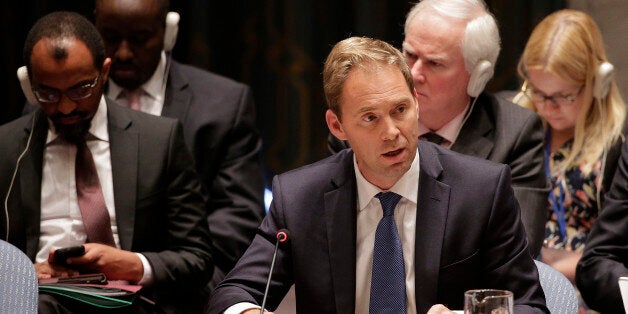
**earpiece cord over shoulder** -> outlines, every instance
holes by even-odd
[[[166,52],[166,61],[163,78],[162,82],[162,86],[161,95],[163,95],[164,99],[163,101],[165,102],[167,84],[169,76],[169,73],[172,62],[172,53],[170,52]]]
[[[13,174],[5,197],[4,204],[4,209],[6,221],[6,228],[5,241],[9,242],[10,226],[9,218],[8,201],[17,175],[21,160],[29,150],[31,141],[35,130],[35,125],[37,117],[37,114],[33,114],[32,124],[29,136],[26,145],[24,149],[17,159]]]
[[[462,129],[472,113],[473,110],[477,100],[479,97],[473,97],[471,103],[471,104],[468,108],[467,112],[466,112],[461,124],[457,131],[453,144],[452,142],[451,145],[452,147],[456,140],[457,141],[459,135]]]

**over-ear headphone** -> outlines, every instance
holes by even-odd
[[[166,88],[172,62],[172,54],[171,52],[176,42],[178,31],[178,24],[180,19],[180,15],[176,12],[171,11],[167,13],[166,20],[166,25],[164,33],[164,42],[163,49],[167,57],[166,62],[166,66],[162,82],[162,95],[165,95]]]
[[[487,60],[480,60],[476,65],[471,73],[467,88],[467,94],[472,97],[478,97],[481,92],[483,91],[485,86],[490,79],[493,75],[493,68],[492,63]]]
[[[166,24],[164,34],[164,39],[163,50],[167,53],[171,52],[176,42],[178,31],[178,24],[180,19],[180,15],[176,12],[168,12],[166,18]]]
[[[609,91],[613,75],[614,75],[614,67],[611,63],[607,62],[603,62],[598,66],[594,80],[593,94],[596,99],[601,100],[606,97]]]
[[[21,66],[17,71],[17,77],[20,83],[20,85],[25,96],[27,100],[30,104],[37,104],[37,100],[32,90],[31,85],[26,66]]]

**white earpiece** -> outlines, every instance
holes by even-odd
[[[600,100],[607,96],[609,91],[613,75],[614,75],[614,66],[608,62],[603,62],[598,68],[595,78],[593,94],[596,99]]]
[[[486,60],[482,60],[477,63],[470,76],[469,82],[467,88],[467,94],[472,97],[477,97],[484,89],[487,83],[493,75],[493,68],[491,62]]]
[[[163,48],[166,53],[168,53],[173,49],[176,42],[178,31],[178,24],[180,19],[180,15],[176,12],[168,12],[166,19],[166,25],[164,33],[164,46]]]
[[[26,66],[23,66],[17,69],[17,77],[20,83],[23,92],[27,100],[30,104],[36,104],[38,103],[36,98],[32,90],[31,85]]]

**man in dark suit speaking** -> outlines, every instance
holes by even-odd
[[[279,247],[268,295],[268,309],[275,309],[291,286],[295,285],[297,313],[425,313],[430,309],[435,313],[463,308],[464,290],[480,288],[508,289],[514,292],[515,313],[542,313],[547,311],[535,264],[528,253],[525,233],[510,183],[510,172],[507,166],[461,155],[424,141],[418,144],[418,101],[409,70],[400,51],[381,41],[354,37],[337,43],[326,60],[324,70],[324,88],[329,109],[326,114],[327,125],[335,136],[350,143],[352,147],[324,160],[275,177],[273,183],[273,203],[253,242],[236,266],[214,292],[209,303],[209,313],[227,313],[258,312],[263,299],[278,230],[290,230],[290,240]]]
[[[174,119],[156,117],[116,105],[103,96],[104,85],[108,77],[111,64],[98,31],[88,20],[76,13],[56,12],[42,17],[29,32],[24,47],[24,60],[28,69],[30,88],[25,88],[25,92],[33,92],[41,108],[0,128],[0,196],[4,204],[0,220],[0,233],[4,239],[21,249],[32,259],[39,278],[58,277],[77,272],[102,272],[111,280],[122,280],[143,286],[142,292],[157,303],[155,309],[147,303],[135,304],[148,311],[181,312],[200,311],[206,300],[200,292],[210,278],[213,267],[209,231],[204,210],[206,197],[184,143],[180,124]],[[41,295],[40,312],[54,311],[87,313],[93,309],[67,299],[57,299]],[[54,260],[55,249],[84,244],[85,255],[61,261],[70,263],[66,268]]]

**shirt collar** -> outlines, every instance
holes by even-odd
[[[417,183],[419,179],[419,153],[417,148],[417,152],[409,170],[388,190],[396,193],[416,204],[418,197],[418,188]],[[379,188],[366,180],[361,173],[358,167],[356,158],[354,153],[353,162],[356,177],[358,200],[358,211],[362,211],[369,203],[376,194],[383,191]]]
[[[467,105],[466,108],[457,115],[451,120],[438,130],[431,130],[426,127],[419,121],[419,137],[420,137],[427,133],[432,132],[436,133],[442,137],[450,143],[454,143],[456,139],[464,121],[466,116],[469,109],[469,105]]]
[[[88,132],[96,139],[108,142],[109,140],[108,130],[107,107],[106,102],[104,97],[102,95],[97,109],[92,119],[90,128]],[[50,144],[52,142],[57,140],[58,134],[55,129],[53,123],[48,119],[49,126],[47,135],[46,144]]]
[[[149,80],[144,83],[140,88],[149,96],[154,99],[164,99],[164,92],[163,85],[165,73],[165,69],[166,57],[164,52],[162,51],[160,60],[155,71]],[[111,78],[108,83],[108,87],[107,94],[110,98],[115,100],[121,97],[125,97],[122,94],[123,88],[115,83]]]

